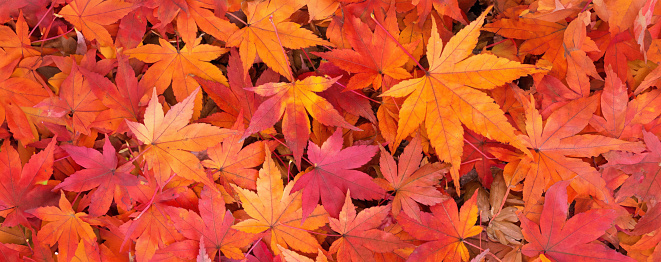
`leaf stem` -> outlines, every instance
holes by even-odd
[[[505,204],[511,188],[512,187],[508,186],[504,195],[503,199],[497,212],[493,215],[488,224],[491,224],[494,219],[499,215],[503,208]]]
[[[54,6],[51,2],[51,6],[49,8],[40,19],[38,22],[29,33],[28,36],[29,38],[32,35],[43,21],[48,14],[54,7]]]
[[[245,21],[244,21],[232,13],[230,12],[225,13],[227,14],[238,20],[240,22],[247,26],[248,26],[247,22]]]
[[[479,149],[474,145],[466,139],[464,137],[464,142],[468,144],[480,154],[486,158],[488,160],[494,160],[498,158],[492,157],[487,156],[484,152]]]
[[[56,39],[69,33],[73,31],[74,30],[73,26],[71,29],[64,33],[57,36],[52,37],[40,40],[32,41],[32,43],[45,42],[51,40]]]
[[[342,87],[346,90],[351,92],[355,94],[368,100],[378,104],[382,104],[383,103],[376,100],[372,99],[368,97],[363,94],[361,94],[352,89],[349,89],[344,85],[336,81],[335,84],[337,84]]]
[[[477,249],[481,251],[484,251],[484,249],[479,247],[474,244],[467,241],[462,241],[462,243],[464,243]],[[488,254],[492,256],[496,261],[501,262],[503,261],[501,260],[491,252],[489,250]]]

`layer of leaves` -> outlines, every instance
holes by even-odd
[[[661,4],[656,1],[565,0],[561,1],[390,0],[374,1],[342,0],[143,0],[3,1],[0,11],[0,259],[12,261],[478,261],[661,261],[661,168]]]

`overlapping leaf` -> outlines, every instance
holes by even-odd
[[[523,215],[520,215],[524,237],[530,242],[522,247],[522,252],[528,256],[535,256],[541,254],[558,261],[636,261],[609,248],[603,244],[592,243],[596,239],[604,233],[610,227],[617,215],[613,210],[605,209],[597,209],[578,214],[565,221],[569,210],[567,191],[568,181],[562,181],[553,185],[547,192],[539,225],[533,222]]]
[[[316,94],[327,89],[339,79],[331,79],[318,76],[309,76],[302,80],[297,80],[292,83],[269,83],[248,89],[262,96],[271,96],[262,103],[254,114],[249,126],[245,132],[244,137],[271,127],[284,115],[282,123],[282,128],[287,144],[292,152],[297,166],[300,166],[301,158],[310,134],[310,124],[308,113],[324,125],[335,126],[355,130],[359,130],[347,122],[328,101]]]
[[[412,261],[467,261],[469,257],[468,250],[463,242],[468,238],[476,235],[482,232],[482,227],[474,225],[477,220],[478,210],[476,203],[477,199],[477,191],[458,211],[455,201],[450,199],[431,207],[432,213],[421,213],[419,222],[411,218],[404,213],[400,213],[397,220],[407,232],[418,239],[422,240],[429,241],[417,247],[408,259]]]
[[[447,200],[447,196],[442,195],[435,187],[447,167],[440,163],[429,163],[420,167],[422,159],[422,147],[419,136],[416,136],[405,149],[399,159],[399,164],[396,164],[392,156],[381,147],[380,167],[385,181],[380,179],[376,181],[388,191],[394,191],[394,198],[392,201],[392,215],[397,216],[402,209],[405,214],[419,222],[421,210],[418,203],[431,206]]]
[[[302,191],[303,219],[314,211],[320,199],[323,206],[333,218],[338,216],[343,204],[342,200],[349,189],[354,193],[354,198],[363,199],[377,199],[384,196],[384,190],[379,187],[369,175],[355,169],[370,161],[377,150],[377,146],[354,146],[342,149],[342,129],[337,129],[333,135],[320,147],[310,141],[308,148],[308,157],[314,166],[299,175],[293,187],[292,192]]]
[[[173,175],[203,183],[213,187],[214,184],[206,174],[198,158],[190,152],[203,150],[222,141],[222,139],[232,133],[231,131],[201,123],[188,124],[193,112],[193,100],[199,89],[195,90],[190,96],[174,106],[165,115],[154,88],[152,97],[146,110],[143,124],[127,121],[128,126],[137,139],[145,145],[143,157],[148,168],[152,170],[157,181],[160,186],[165,186],[165,182]]]
[[[427,51],[427,56],[430,66],[426,74],[422,77],[401,82],[382,94],[382,96],[399,97],[408,96],[400,110],[396,142],[402,140],[417,129],[423,122],[432,145],[435,149],[439,159],[452,164],[451,173],[458,191],[459,168],[463,144],[463,129],[462,124],[488,138],[507,143],[527,151],[515,135],[514,129],[506,119],[503,112],[489,96],[472,88],[491,89],[525,75],[540,71],[533,66],[521,64],[507,59],[485,54],[470,56],[476,44],[480,29],[487,12],[484,12],[479,18],[463,29],[444,46],[443,46],[434,23]]]
[[[391,233],[378,229],[388,214],[388,206],[380,206],[369,208],[357,213],[351,199],[349,190],[346,196],[345,202],[338,219],[330,217],[330,228],[342,235],[339,239],[332,243],[329,251],[332,253],[337,253],[338,261],[376,261],[373,253],[384,253],[391,252],[396,249],[406,246],[404,242]]]
[[[37,234],[37,238],[47,244],[52,245],[58,242],[58,250],[65,261],[69,261],[75,254],[80,240],[87,241],[96,241],[96,236],[90,224],[83,219],[88,214],[81,212],[75,212],[72,208],[71,204],[62,191],[59,202],[59,207],[51,206],[37,208],[31,213],[45,221],[49,221],[50,223],[42,227]]]
[[[321,206],[316,206],[306,219],[302,221],[301,198],[301,193],[292,193],[293,182],[283,187],[282,173],[267,153],[265,162],[257,180],[257,192],[233,186],[240,198],[245,211],[251,218],[238,223],[233,227],[244,232],[257,234],[262,233],[263,238],[275,253],[279,253],[278,245],[309,253],[315,252],[321,247],[313,235],[305,231],[318,229],[327,223],[328,216]]]
[[[136,176],[129,173],[134,169],[133,163],[129,162],[117,167],[118,161],[115,149],[107,138],[103,147],[103,154],[91,148],[72,146],[61,146],[79,165],[84,166],[84,169],[77,171],[54,188],[57,189],[64,189],[69,191],[78,192],[87,191],[91,189],[96,188],[91,195],[91,202],[89,214],[93,216],[100,216],[108,212],[113,199],[117,202],[122,201],[121,197],[128,197],[127,186],[135,186],[138,182]],[[126,207],[131,203],[125,203]]]
[[[187,253],[194,257],[200,247],[204,247],[210,259],[215,258],[216,253],[220,252],[226,256],[233,259],[243,259],[244,255],[240,248],[245,246],[252,242],[252,235],[231,228],[234,222],[234,219],[230,211],[226,211],[224,202],[219,192],[206,188],[202,192],[199,205],[200,211],[199,215],[192,211],[179,208],[167,209],[168,213],[176,228],[189,240],[172,244],[177,247],[178,254]]]

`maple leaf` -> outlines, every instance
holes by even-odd
[[[175,198],[187,188],[184,186],[169,186],[165,189],[156,183],[152,177],[148,176],[146,182],[143,177],[138,186],[128,188],[130,195],[135,199],[142,204],[135,208],[136,212],[129,216],[133,219],[119,226],[119,230],[124,236],[124,241],[117,245],[121,251],[124,249],[124,245],[128,239],[132,239],[136,241],[135,246],[135,254],[137,261],[149,261],[154,255],[158,249],[171,244],[185,239],[183,235],[177,231],[168,215],[168,210],[174,207],[167,204],[167,202]]]
[[[360,199],[378,199],[384,196],[385,191],[377,185],[369,175],[353,169],[358,168],[371,160],[379,147],[366,145],[354,146],[343,149],[342,129],[337,129],[334,134],[320,147],[310,141],[308,148],[308,156],[313,166],[308,170],[298,175],[293,187],[292,192],[302,191],[303,219],[314,211],[320,198],[323,206],[331,216],[337,217],[342,207],[344,195],[349,189],[354,193],[354,197]]]
[[[238,131],[238,133],[227,138],[221,143],[213,147],[207,148],[207,153],[210,159],[202,161],[202,165],[215,171],[213,175],[213,181],[222,176],[222,180],[235,184],[243,188],[254,190],[257,187],[255,182],[259,171],[253,168],[263,164],[265,155],[264,148],[264,144],[261,140],[243,147],[240,141],[244,130],[243,121],[243,117],[239,117],[232,129]]]
[[[423,24],[431,12],[432,7],[441,15],[445,15],[450,17],[455,20],[460,22],[463,24],[467,24],[465,16],[460,8],[457,0],[412,0],[411,4],[417,7],[419,17],[418,22],[419,24]]]
[[[449,199],[440,204],[435,205],[431,207],[431,214],[424,212],[420,214],[420,222],[410,218],[404,213],[400,213],[397,220],[404,230],[419,240],[429,241],[417,247],[409,257],[408,260],[413,261],[467,261],[469,257],[468,251],[464,243],[467,238],[480,234],[482,231],[482,227],[474,225],[477,221],[477,190],[470,199],[463,204],[459,212],[453,199]]]
[[[91,82],[96,83],[92,86],[92,91],[101,101],[109,109],[101,112],[96,118],[94,126],[98,128],[102,128],[114,133],[121,133],[129,130],[124,119],[137,122],[142,114],[143,107],[140,104],[140,100],[146,92],[143,86],[138,85],[137,79],[133,70],[130,66],[127,58],[124,54],[119,54],[117,72],[115,76],[116,85],[106,78],[98,74],[83,72],[84,76]]]
[[[244,232],[257,234],[263,232],[263,239],[270,244],[271,249],[274,253],[279,254],[278,245],[291,248],[308,253],[316,252],[321,247],[316,239],[309,233],[305,231],[318,229],[326,224],[328,220],[328,216],[321,206],[317,206],[306,220],[302,222],[301,193],[292,193],[293,182],[283,188],[282,173],[273,161],[268,153],[263,166],[260,170],[257,182],[257,193],[234,185],[233,187],[238,194],[245,211],[251,218],[238,223],[233,227]],[[266,148],[264,152],[271,152]]]
[[[522,17],[507,19],[500,19],[484,26],[483,30],[495,33],[510,38],[526,40],[518,46],[518,52],[523,54],[542,55],[542,59],[549,61],[553,64],[550,74],[561,79],[565,77],[567,72],[567,62],[563,46],[565,36],[574,32],[567,32],[567,25],[565,21],[551,22],[541,19]]]
[[[565,222],[569,207],[567,202],[568,198],[567,191],[568,181],[560,181],[550,187],[545,196],[544,205],[539,225],[529,219],[523,214],[519,214],[525,238],[530,242],[522,247],[522,254],[533,257],[540,253],[557,261],[631,261],[635,261],[604,245],[592,242],[605,233],[606,229],[610,228],[617,215],[614,210],[606,209],[596,209],[575,215]]]
[[[269,83],[247,89],[263,96],[271,96],[262,103],[254,114],[243,138],[251,134],[272,127],[283,115],[282,130],[288,146],[293,153],[296,165],[300,167],[301,158],[310,134],[310,123],[307,113],[324,125],[341,127],[353,130],[360,130],[347,122],[333,107],[329,102],[315,93],[325,91],[340,78],[331,79],[317,76],[309,76],[302,80],[297,80],[292,83]]]
[[[79,132],[86,135],[90,134],[92,124],[100,112],[107,109],[103,104],[92,92],[92,83],[84,76],[97,73],[90,72],[84,73],[85,69],[80,67],[75,63],[73,63],[69,74],[64,81],[59,91],[59,96],[49,98],[36,105],[36,107],[43,108],[49,116],[53,116],[55,120],[63,118],[67,126],[75,132]]]
[[[249,75],[244,72],[240,57],[236,48],[231,48],[227,69],[229,86],[213,81],[196,78],[198,82],[209,96],[223,112],[216,113],[200,121],[213,122],[222,127],[230,127],[235,123],[238,116],[242,113],[244,118],[245,123],[249,123],[253,115],[261,102],[261,99],[253,92],[245,90],[254,87]],[[263,72],[262,76],[268,75]],[[278,77],[277,73],[273,73]]]
[[[657,201],[661,200],[661,175],[659,175],[661,171],[661,166],[658,165],[661,161],[661,142],[658,137],[651,133],[643,130],[643,137],[649,151],[640,162],[634,164],[619,166],[618,169],[633,175],[627,179],[617,193],[617,199],[622,199],[627,196],[636,196],[645,201]]]
[[[227,80],[220,69],[209,62],[226,52],[226,49],[211,45],[205,44],[200,44],[203,38],[198,38],[192,43],[188,44],[181,49],[176,48],[164,39],[159,38],[159,45],[149,44],[125,51],[124,54],[147,63],[153,63],[141,78],[140,85],[146,88],[155,86],[159,94],[163,93],[168,87],[171,84],[175,96],[179,102],[193,93],[199,86],[192,76],[194,75],[208,80],[212,80],[227,86]]]
[[[221,252],[230,259],[243,259],[244,255],[240,248],[252,243],[252,235],[230,228],[234,223],[234,219],[230,211],[226,211],[224,202],[219,192],[205,187],[202,192],[199,204],[200,215],[192,211],[179,208],[172,208],[167,211],[175,227],[180,233],[190,240],[186,242],[190,255],[194,255],[199,248],[204,247],[206,254],[209,254],[211,259],[215,258],[217,252]],[[178,252],[184,252],[187,250],[178,249]]]
[[[66,19],[83,33],[87,39],[92,40],[96,39],[102,46],[110,46],[114,44],[111,36],[104,26],[112,24],[130,12],[137,7],[135,4],[118,0],[110,0],[106,1],[100,0],[74,0],[60,10],[58,15]]]
[[[40,52],[31,46],[31,42],[29,36],[29,27],[24,18],[22,10],[20,11],[16,22],[16,32],[9,27],[5,26],[0,26],[0,47],[6,52],[0,59],[0,65],[4,65],[16,63],[22,58],[41,55]]]
[[[242,60],[244,72],[248,72],[248,70],[255,60],[258,55],[265,64],[275,71],[292,81],[294,80],[289,65],[289,60],[283,52],[283,47],[295,49],[303,48],[316,45],[321,45],[332,46],[332,44],[318,37],[308,30],[301,28],[299,24],[286,21],[292,14],[305,4],[304,1],[274,0],[267,1],[255,1],[249,2],[244,6],[243,11],[246,15],[247,19],[244,23],[245,27],[232,32],[226,42],[228,47],[239,47],[239,52]]]
[[[34,141],[37,138],[33,132],[27,131],[31,128],[22,128],[30,125],[25,114],[19,107],[31,107],[48,98],[48,92],[38,83],[28,78],[20,77],[9,77],[9,74],[7,78],[0,80],[0,122],[7,120],[8,126],[14,135],[14,138],[26,144]]]
[[[329,52],[314,52],[313,54],[317,55],[331,62],[346,71],[354,74],[350,79],[347,85],[347,89],[361,89],[371,85],[375,90],[381,88],[384,76],[399,80],[410,78],[411,74],[401,67],[409,60],[405,53],[392,38],[386,34],[390,34],[396,38],[399,38],[399,30],[397,24],[394,7],[385,22],[385,28],[377,27],[374,32],[364,23],[356,17],[349,17],[345,18],[344,29],[344,35],[355,51],[350,49],[336,49]],[[387,27],[388,32],[384,31]]]
[[[612,197],[600,173],[589,164],[579,159],[572,157],[593,157],[612,150],[639,152],[644,149],[640,142],[632,142],[598,135],[586,134],[582,135],[578,134],[587,125],[598,105],[598,96],[592,96],[574,100],[557,109],[550,114],[543,125],[542,117],[534,107],[534,100],[521,99],[526,113],[526,137],[522,135],[522,139],[531,152],[531,156],[521,155],[522,161],[504,169],[515,171],[506,173],[506,181],[509,186],[515,185],[525,177],[523,192],[524,200],[528,203],[536,203],[540,198],[547,185],[564,180],[571,180],[571,186],[577,193],[594,196],[601,200],[608,200]],[[524,213],[529,214],[533,205],[526,205]]]
[[[36,209],[30,212],[42,220],[50,222],[42,227],[37,234],[37,238],[47,244],[52,245],[58,242],[58,250],[65,261],[69,261],[75,254],[80,240],[89,241],[96,241],[96,236],[90,224],[82,219],[89,215],[82,212],[76,213],[72,208],[71,204],[62,191],[59,202],[59,207],[52,206],[42,207]]]
[[[328,262],[328,258],[326,256],[322,251],[323,250],[318,250],[317,256],[316,260],[313,260],[307,257],[290,250],[282,247],[283,246],[278,245],[278,247],[280,251],[282,256],[286,262]]]
[[[156,89],[153,90],[151,99],[145,113],[144,124],[126,121],[129,128],[136,138],[146,146],[143,156],[148,168],[154,170],[154,175],[159,185],[163,186],[173,173],[181,177],[206,184],[213,187],[214,183],[209,179],[198,158],[188,151],[201,151],[222,141],[222,139],[233,133],[228,130],[201,123],[188,124],[193,112],[193,100],[199,89],[198,87],[190,96],[171,108],[165,115],[156,95]]]
[[[513,128],[492,98],[472,88],[491,89],[528,74],[541,71],[531,65],[525,65],[489,54],[482,54],[469,57],[477,42],[481,25],[489,9],[463,29],[443,47],[434,22],[427,50],[427,58],[431,67],[423,77],[400,82],[380,96],[401,97],[408,96],[401,106],[396,141],[400,141],[417,129],[424,121],[426,131],[439,159],[452,164],[450,171],[456,187],[459,191],[459,170],[463,148],[463,130],[462,123],[468,128],[488,138],[507,143],[526,151],[516,136]]]
[[[29,161],[22,167],[18,152],[10,144],[7,138],[2,144],[0,156],[0,202],[1,216],[6,217],[2,224],[7,227],[19,225],[19,224],[29,228],[38,228],[38,223],[34,220],[32,215],[25,211],[46,205],[55,204],[56,200],[57,194],[51,192],[53,186],[47,183],[53,172],[53,154],[56,140],[54,138],[43,151],[31,156]]]
[[[224,19],[222,19],[206,8],[210,8],[214,6],[202,1],[188,0],[181,3],[176,3],[173,1],[165,1],[165,5],[175,5],[169,9],[181,8],[182,9],[177,16],[177,30],[186,44],[192,44],[197,37],[198,27],[207,33],[221,40],[226,41],[231,33],[238,29],[237,26]],[[158,7],[159,11],[166,7],[162,5],[163,1],[153,1]],[[166,25],[170,21],[163,21]]]
[[[393,234],[377,229],[388,215],[388,206],[378,206],[365,209],[357,214],[350,196],[350,190],[348,190],[346,196],[345,203],[339,215],[339,219],[330,218],[329,223],[331,228],[342,236],[333,242],[329,250],[330,253],[337,253],[338,261],[376,261],[374,257],[374,253],[387,253],[407,245]]]
[[[419,167],[423,157],[422,152],[422,147],[419,136],[416,136],[406,147],[399,159],[399,165],[396,164],[394,158],[381,146],[380,169],[385,179],[377,179],[376,182],[389,191],[394,191],[394,198],[392,201],[392,214],[396,217],[402,210],[410,217],[420,222],[420,216],[421,211],[418,203],[431,206],[447,200],[448,197],[443,195],[434,187],[442,177],[442,172],[446,170],[446,165],[439,163],[429,163]]]
[[[135,175],[129,174],[134,168],[133,162],[129,162],[117,167],[118,161],[115,150],[110,141],[106,138],[103,148],[103,154],[91,148],[65,145],[60,147],[70,155],[74,161],[85,168],[76,172],[59,184],[53,189],[64,189],[69,191],[80,192],[87,191],[94,188],[97,188],[91,195],[91,204],[89,210],[90,216],[100,216],[107,213],[114,198],[116,202],[121,201],[121,197],[128,194],[126,187],[137,185],[138,181]]]

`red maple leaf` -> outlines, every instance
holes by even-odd
[[[108,212],[113,199],[116,201],[123,201],[122,196],[127,196],[126,186],[136,186],[138,182],[137,176],[128,173],[134,169],[133,163],[129,162],[117,167],[118,161],[115,149],[107,138],[103,147],[103,154],[91,148],[65,145],[61,147],[75,160],[75,162],[85,168],[75,172],[54,188],[57,189],[64,189],[68,191],[81,192],[90,190],[96,188],[91,195],[91,204],[89,210],[89,214],[93,216],[100,216]]]
[[[370,161],[379,148],[375,146],[354,146],[342,149],[342,129],[337,129],[333,135],[320,147],[310,141],[308,147],[308,158],[314,166],[300,174],[291,192],[302,190],[303,194],[302,200],[303,218],[307,217],[317,205],[320,198],[323,206],[331,216],[337,217],[342,207],[347,190],[354,192],[354,198],[361,199],[377,199],[384,196],[385,191],[376,184],[370,176],[360,171],[352,169],[358,168]]]
[[[610,228],[617,215],[614,210],[606,209],[597,209],[578,214],[566,221],[569,207],[568,202],[567,187],[570,181],[562,181],[553,185],[547,192],[539,225],[528,219],[525,215],[519,214],[525,238],[529,243],[523,246],[522,251],[527,256],[534,256],[542,254],[557,261],[635,261],[602,244],[592,242],[605,233],[606,229]]]

